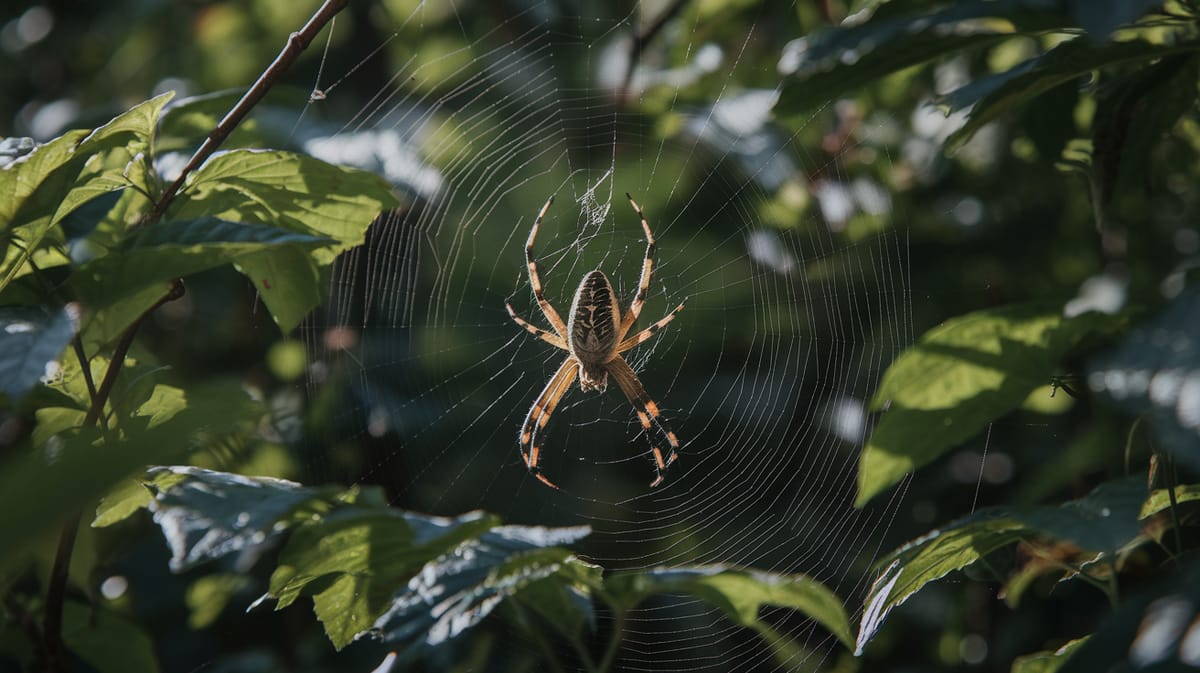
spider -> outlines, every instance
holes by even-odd
[[[578,376],[580,390],[605,392],[610,374],[635,409],[643,429],[650,438],[653,424],[664,435],[669,446],[667,457],[650,439],[656,477],[650,486],[657,486],[664,480],[663,471],[676,460],[679,442],[676,436],[661,420],[658,406],[649,396],[640,380],[621,354],[646,341],[671,321],[684,306],[680,305],[660,320],[632,336],[626,336],[638,318],[646,299],[651,281],[655,240],[641,208],[627,192],[626,197],[639,217],[647,239],[647,245],[637,291],[627,311],[622,314],[610,281],[602,270],[593,270],[584,276],[572,299],[569,320],[565,323],[545,296],[533,252],[534,243],[540,224],[554,200],[553,195],[547,200],[534,221],[525,248],[525,253],[530,284],[542,312],[554,331],[544,330],[519,317],[511,305],[506,303],[507,312],[516,323],[538,338],[569,353],[531,407],[522,426],[519,437],[521,455],[531,474],[551,488],[559,488],[546,477],[538,466],[539,450],[535,437],[547,424],[552,413]]]

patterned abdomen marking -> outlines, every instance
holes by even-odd
[[[568,323],[569,344],[571,351],[584,366],[605,363],[615,353],[618,323],[620,318],[619,311],[611,284],[603,272],[596,269],[585,276],[575,294]]]

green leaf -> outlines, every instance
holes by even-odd
[[[210,216],[238,222],[266,222],[303,234],[328,239],[326,244],[312,251],[312,257],[321,267],[330,264],[340,252],[363,243],[366,229],[377,215],[399,204],[388,186],[381,178],[363,171],[331,165],[306,156],[280,151],[233,150],[215,155],[188,178],[185,199],[178,199],[171,215],[174,220]]]
[[[0,529],[6,532],[5,544],[0,547],[0,568],[26,552],[32,542],[72,513],[93,507],[99,498],[121,480],[148,464],[175,460],[185,456],[196,436],[197,429],[224,428],[228,422],[229,409],[235,406],[254,407],[253,401],[244,394],[232,395],[227,392],[217,404],[202,398],[190,400],[187,407],[163,423],[120,435],[113,434],[104,442],[94,429],[82,429],[71,435],[61,435],[52,447],[10,460],[0,467]]]
[[[189,609],[188,626],[193,629],[203,629],[214,623],[235,595],[251,585],[251,580],[247,575],[228,573],[217,573],[200,577],[189,586],[186,592],[185,601]]]
[[[56,361],[76,333],[79,318],[77,306],[69,304],[52,312],[37,307],[11,306],[0,307],[0,391],[12,401],[19,401],[47,372],[47,366]]]
[[[235,222],[212,217],[202,217],[197,219],[172,221],[145,227],[126,240],[121,249],[85,264],[71,276],[69,283],[93,310],[100,312],[122,300],[138,296],[149,287],[166,288],[171,279],[232,263],[247,255],[277,248],[286,248],[310,250],[329,244],[329,239],[284,228],[259,224]]]
[[[1018,541],[1036,536],[1045,536],[1072,543],[1086,550],[1111,554],[1141,534],[1138,513],[1146,495],[1145,476],[1136,476],[1101,484],[1085,497],[1056,506],[998,507],[984,509],[910,542],[883,558],[878,565],[883,568],[868,592],[856,647],[859,654],[876,633],[891,610],[901,604],[927,584],[968,566],[998,549]]]
[[[128,167],[123,161],[112,164],[91,161],[94,156],[124,146],[142,149],[149,144],[161,109],[174,94],[168,92],[134,107],[93,131],[71,131],[39,147],[29,154],[0,169],[0,192],[14,195],[0,202],[0,231],[22,254],[7,256],[0,271],[0,289],[6,287],[21,270],[32,251],[38,247],[50,229],[70,213],[102,193],[124,188],[132,183],[125,177]],[[142,161],[142,154],[132,151],[130,161]]]
[[[941,97],[938,102],[946,107],[949,112],[971,107],[965,123],[948,138],[947,146],[953,148],[970,138],[978,129],[1046,91],[1089,74],[1095,70],[1129,64],[1149,63],[1168,56],[1196,52],[1200,44],[1159,45],[1138,40],[1098,44],[1083,36],[1063,43],[1054,48],[1007,71],[977,80]]]
[[[286,333],[295,328],[321,301],[323,284],[321,270],[313,258],[304,250],[292,248],[248,255],[240,258],[234,267],[253,282],[256,289],[282,332]]]
[[[575,582],[581,573],[574,555],[559,546],[577,541],[590,532],[586,527],[552,529],[539,527],[498,526],[426,563],[393,597],[390,607],[377,619],[371,631],[386,642],[401,644],[410,654],[425,646],[437,646],[447,643],[482,621],[502,601],[543,580],[554,578],[561,582]]]
[[[1139,518],[1144,519],[1167,509],[1171,506],[1169,489],[1158,489],[1153,491],[1145,501],[1140,511]],[[1189,485],[1179,485],[1174,488],[1176,502],[1180,504],[1200,500],[1200,484],[1191,484]]]
[[[92,668],[100,673],[154,673],[159,670],[153,640],[137,626],[116,613],[100,608],[91,607],[72,601],[66,601],[63,606],[63,640],[69,649]]]
[[[1076,650],[1088,640],[1087,636],[1069,641],[1057,649],[1045,651],[1019,657],[1013,661],[1011,673],[1056,673],[1059,669]]]
[[[831,632],[848,648],[852,642],[849,624],[841,599],[815,579],[801,574],[787,575],[713,565],[681,568],[663,568],[617,575],[605,582],[605,589],[622,607],[632,607],[654,593],[689,593],[721,609],[732,622],[750,628],[759,625],[758,612],[764,606],[787,607],[803,613]]]
[[[579,641],[584,634],[584,627],[591,633],[596,630],[595,611],[592,596],[594,588],[602,586],[602,567],[575,559],[558,575],[530,583],[515,595],[515,600],[541,617],[542,621],[568,641]]]
[[[294,518],[301,511],[326,509],[336,492],[328,488],[307,488],[290,481],[263,477],[253,478],[188,466],[151,468],[150,474],[156,481],[164,477],[173,477],[170,487],[160,487],[150,506],[155,522],[161,527],[172,554],[170,565],[173,572],[182,572],[202,563],[239,551],[250,545],[261,543],[268,535],[281,532],[295,523]]]
[[[886,371],[873,402],[874,408],[887,407],[863,451],[859,469],[857,507],[864,504],[914,470],[981,431],[989,423],[1021,405],[1029,393],[1049,380],[1058,361],[1081,339],[1116,319],[1092,313],[1070,319],[1035,307],[1019,306],[972,313],[949,321],[923,335],[917,344],[904,351]]]
[[[956,2],[932,11],[878,11],[875,17],[857,25],[828,29],[804,39],[793,74],[785,79],[776,109],[782,115],[793,115],[825,105],[836,98],[892,73],[967,49],[980,49],[1019,34],[1031,34],[1063,26],[1070,20],[1056,7],[1033,7],[1025,0],[977,0],[972,2]]]
[[[103,497],[97,509],[91,526],[98,528],[110,526],[126,519],[136,512],[149,506],[153,498],[152,491],[143,482],[133,479],[125,479],[115,488]]]

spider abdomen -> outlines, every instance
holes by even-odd
[[[567,327],[570,351],[581,364],[581,383],[591,387],[603,388],[607,377],[603,365],[615,355],[617,344],[617,332],[620,320],[620,313],[613,289],[609,280],[602,271],[596,270],[585,275],[574,295]]]

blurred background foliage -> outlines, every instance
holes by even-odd
[[[632,12],[643,22],[673,10],[627,92],[613,84],[603,94],[637,112],[640,134],[684,138],[695,116],[764,119],[742,135],[702,137],[720,180],[690,208],[694,217],[738,199],[730,187],[753,175],[754,195],[735,205],[740,215],[788,232],[819,224],[851,244],[893,227],[906,240],[904,322],[865,325],[871,344],[908,340],[954,316],[981,309],[1029,302],[1117,312],[1137,324],[1185,291],[1200,248],[1195,215],[1200,197],[1200,126],[1195,115],[1194,3],[965,2],[766,2],[650,2]],[[248,85],[315,7],[296,1],[196,2],[118,1],[17,3],[0,10],[0,135],[48,140],[66,129],[92,127],[160,91],[204,95]],[[168,364],[181,382],[226,376],[260,388],[272,412],[271,425],[251,442],[232,441],[192,457],[201,466],[301,480],[380,483],[396,506],[450,513],[481,505],[477,491],[442,492],[440,477],[413,484],[392,443],[369,431],[364,404],[344,406],[353,381],[301,391],[312,345],[279,333],[245,278],[226,268],[192,277],[186,298],[160,308],[141,336],[146,359]],[[400,87],[412,95],[443,95],[483,66],[488,41],[463,38],[500,30],[507,36],[546,27],[575,35],[589,29],[566,17],[600,16],[607,26],[632,11],[624,2],[465,2],[358,1],[339,16],[329,49],[320,38],[230,144],[292,148],[353,123],[366,103],[399,71],[420,73]],[[240,612],[263,588],[233,561],[219,573],[171,575],[161,537],[148,520],[134,518],[101,531],[84,526],[73,572],[80,593],[126,614],[149,634],[162,670],[369,670],[383,656],[379,646],[360,643],[335,656],[306,607]],[[1084,495],[1101,479],[1125,474],[1130,460],[1144,467],[1152,451],[1110,401],[1086,393],[1089,358],[1073,352],[1056,373],[1081,397],[1054,390],[1050,379],[1017,410],[915,474],[886,533],[886,550],[983,505],[1053,503]],[[1038,583],[1024,600],[1000,601],[996,589],[1025,551],[1008,549],[950,580],[928,586],[892,616],[865,652],[864,670],[1010,670],[1016,658],[1094,631],[1109,611],[1109,596],[1084,583]],[[964,86],[990,81],[1080,35],[1091,36],[1098,51],[1111,41],[1185,49],[1088,62],[1082,70],[998,102]],[[766,266],[781,263],[767,233],[763,248],[707,230],[687,244],[707,251],[716,268],[749,255]],[[449,345],[422,376],[440,382],[479,354],[481,340],[445,330],[419,337]],[[370,339],[318,318],[314,339],[332,350],[361,339],[370,375],[389,380],[396,346],[371,365]],[[728,303],[720,319],[735,326],[754,297],[721,292],[725,278],[716,273],[692,291]],[[737,337],[692,330],[689,363],[715,362]],[[1132,591],[1154,576],[1166,553],[1153,547],[1132,557],[1122,577]],[[490,215],[512,221],[536,211],[552,182],[548,177]],[[217,94],[210,113],[175,121],[173,138],[200,138],[234,99]],[[319,70],[338,75],[360,68],[296,124]],[[30,421],[10,412],[0,427],[5,454],[22,450]],[[605,132],[584,128],[576,140],[582,154],[610,152]],[[564,47],[561,66],[585,73],[602,60]],[[736,55],[732,71],[713,78],[708,45]],[[997,105],[995,118],[966,137],[954,136],[987,103]],[[876,13],[860,32],[822,32],[870,8]],[[540,521],[545,515],[533,502],[506,505],[515,521]],[[448,123],[430,145],[465,142],[460,130]],[[1116,340],[1099,333],[1079,352],[1098,353]],[[463,454],[434,469],[457,475],[472,456]],[[650,190],[647,212],[667,211],[666,198]],[[792,156],[794,169],[775,171],[769,157]],[[9,588],[25,591],[39,582],[35,572]],[[694,311],[677,321],[684,326],[703,324]],[[624,475],[640,487],[644,464]],[[408,423],[421,424],[423,410],[409,407]],[[636,252],[620,261],[631,278]],[[399,189],[420,196],[410,176]],[[43,561],[52,557],[53,537],[46,538]],[[656,298],[647,316],[674,297]],[[480,238],[482,251],[503,241]],[[767,149],[746,150],[748,136]],[[552,294],[567,297],[568,278]]]

